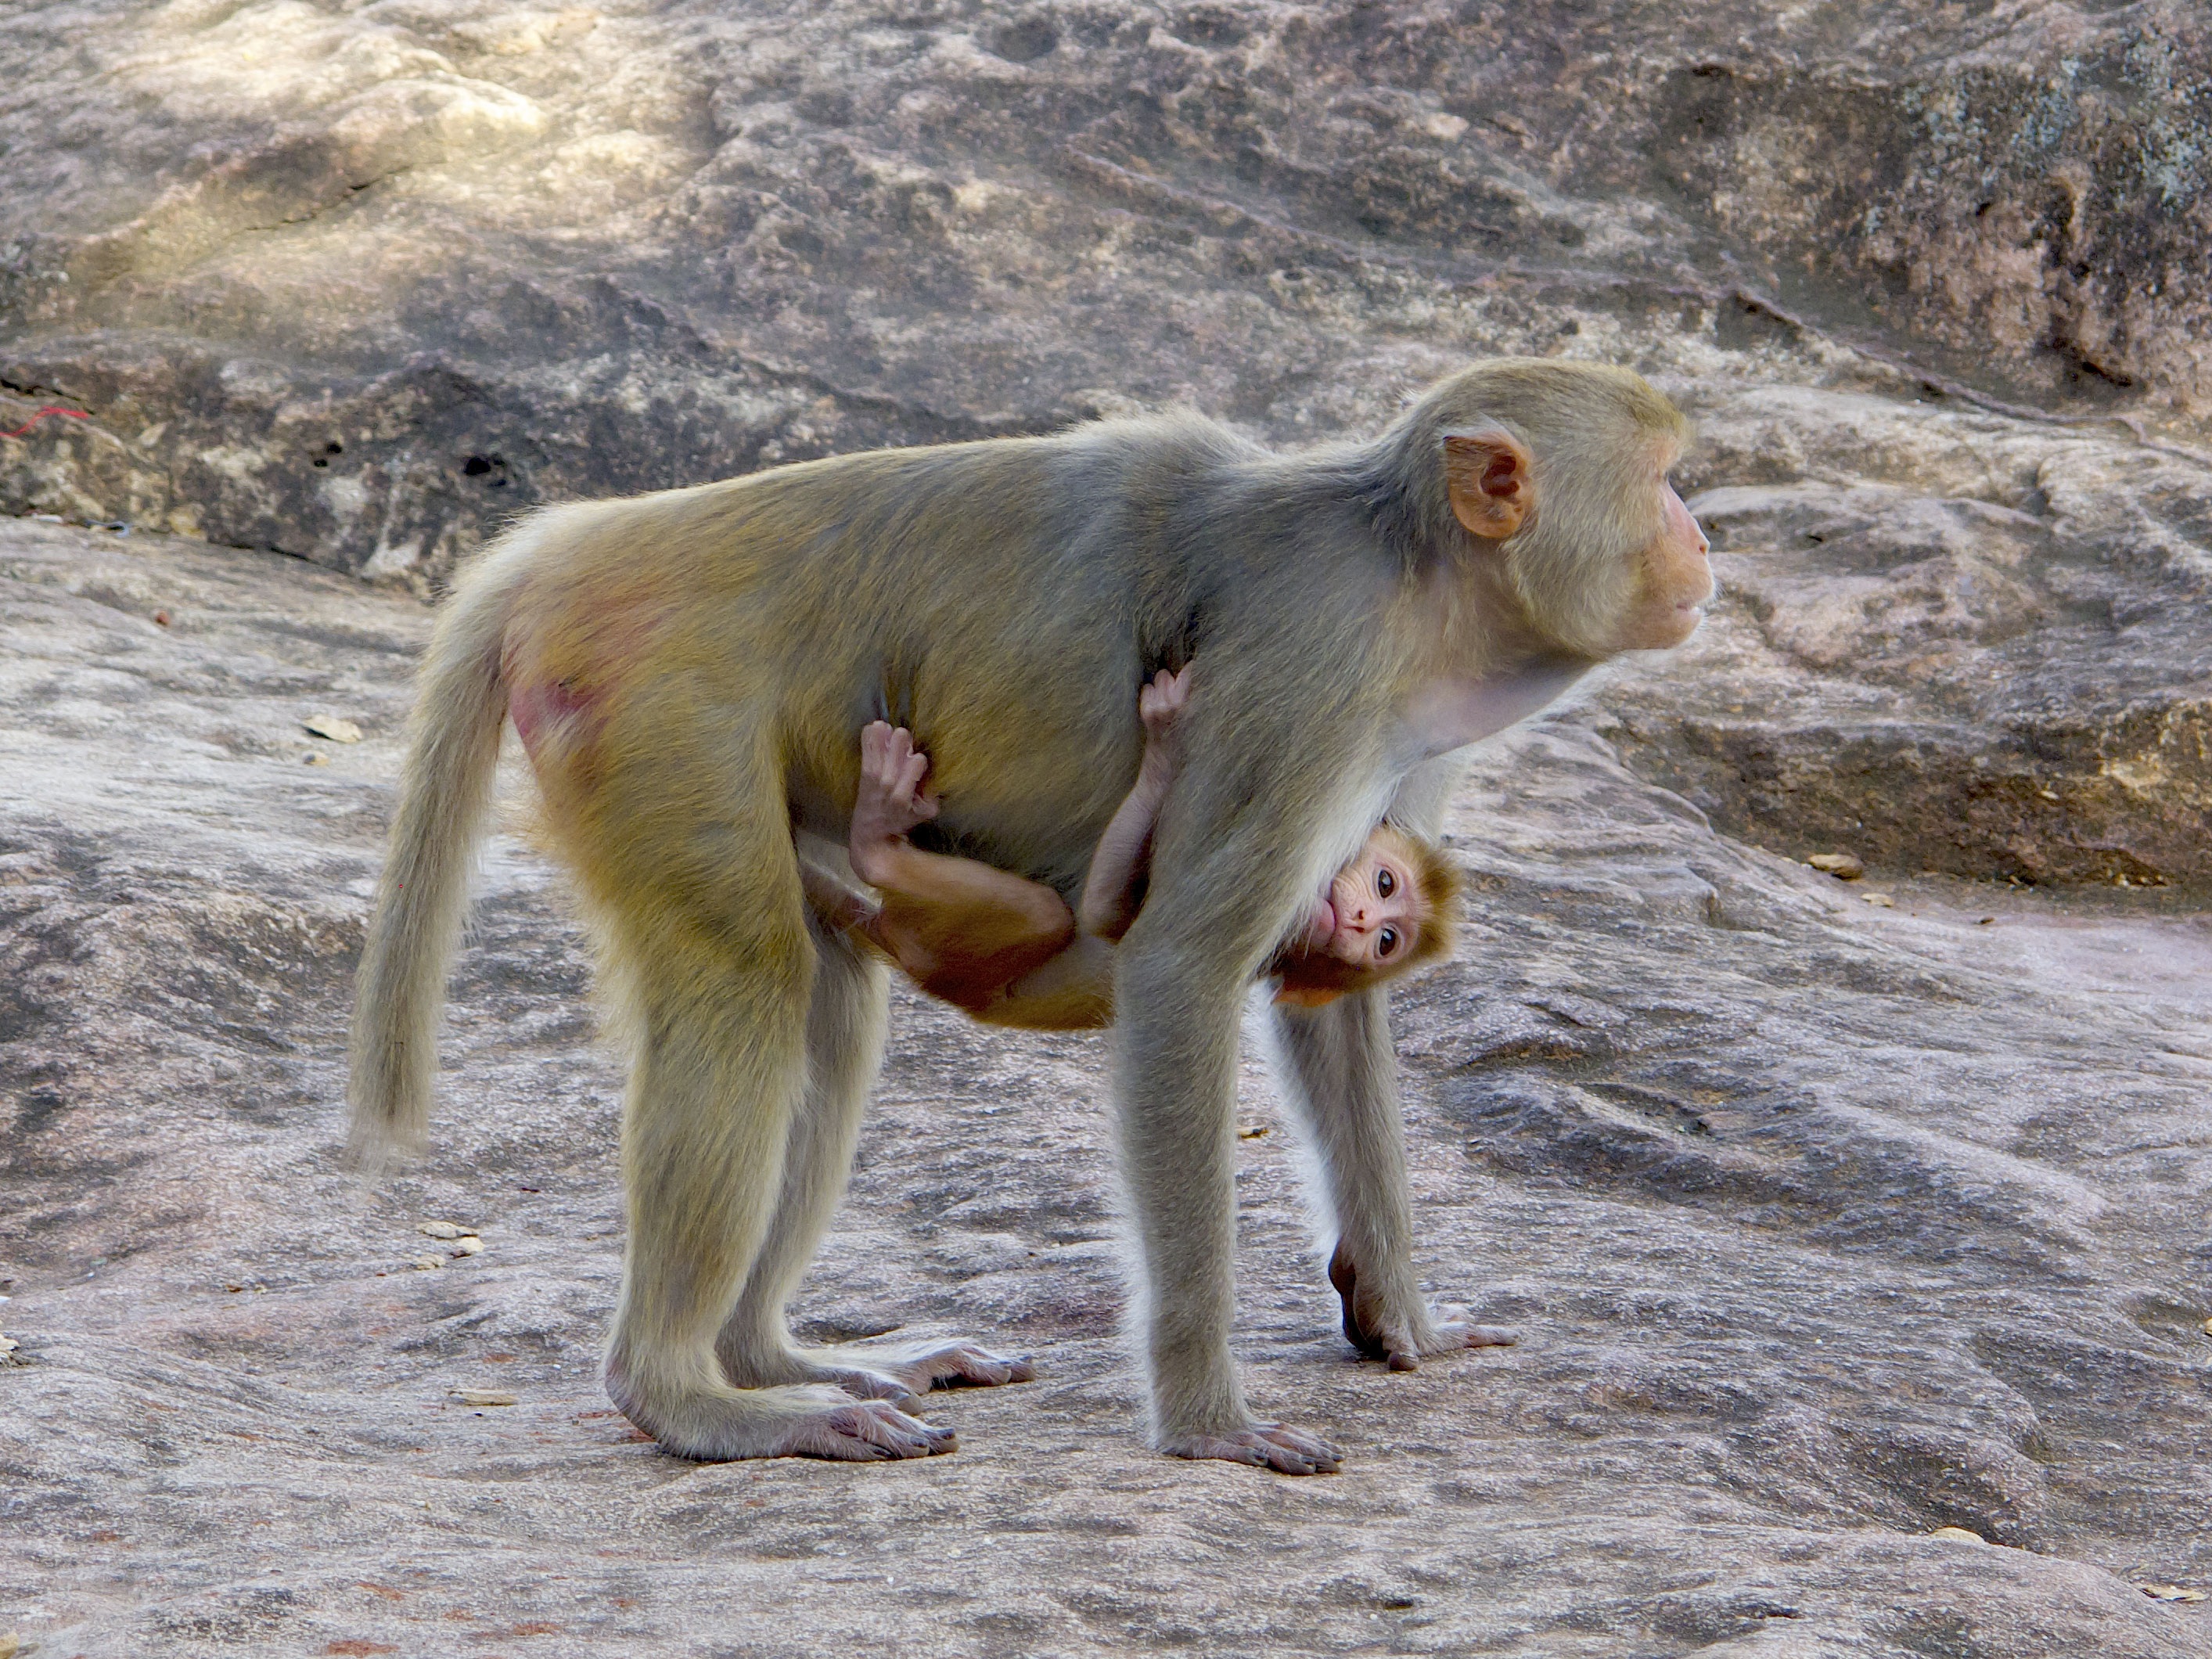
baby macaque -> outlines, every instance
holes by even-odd
[[[924,787],[929,763],[907,731],[878,720],[863,730],[861,775],[847,846],[853,872],[883,896],[872,909],[842,894],[817,900],[835,923],[856,929],[930,993],[990,1022],[1041,1029],[1089,1029],[1112,1020],[1112,945],[1131,927],[1144,901],[1152,832],[1180,764],[1176,727],[1188,696],[1189,667],[1176,673],[1161,671],[1139,696],[1146,740],[1138,779],[1099,839],[1075,913],[1052,888],[979,862],[915,848],[906,833],[939,811]],[[1312,1007],[1389,981],[1450,951],[1458,877],[1438,849],[1387,824],[1376,828],[1362,849],[1313,899],[1302,931],[1277,954],[1268,968],[1278,1000]]]

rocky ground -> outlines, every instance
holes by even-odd
[[[0,1653],[618,1654],[1393,1652],[1632,1656],[2212,1656],[2212,1604],[2153,1598],[2139,1583],[2209,1590],[2212,976],[2212,471],[2204,243],[2212,47],[2190,5],[1656,4],[858,3],[532,8],[490,0],[30,0],[0,15]],[[619,1253],[614,1060],[594,1039],[582,942],[514,781],[454,992],[435,1155],[373,1192],[336,1170],[344,1009],[428,594],[506,512],[536,500],[680,483],[836,449],[1045,428],[1096,410],[1188,401],[1278,442],[1370,427],[1431,374],[1505,349],[1633,363],[1693,410],[1705,436],[1685,471],[1726,590],[1705,631],[1673,658],[1634,664],[1481,757],[1452,823],[1473,890],[1462,954],[1400,998],[1425,1261],[1433,1284],[1523,1340],[1395,1376],[1351,1358],[1297,1211],[1294,1154],[1256,1065],[1245,1089],[1241,1350],[1255,1399],[1348,1446],[1342,1476],[1295,1483],[1145,1454],[1121,1344],[1099,1045],[986,1032],[907,997],[851,1199],[802,1301],[817,1334],[956,1332],[1035,1352],[1036,1383],[932,1401],[959,1454],[901,1467],[675,1463],[611,1416],[593,1376]],[[1850,883],[1801,861],[1832,851],[1864,860]]]
[[[436,1156],[383,1191],[337,1172],[342,1024],[423,609],[276,556],[17,521],[0,526],[0,763],[14,784],[0,810],[0,1079],[15,1106],[0,1164],[11,1364],[0,1369],[0,1617],[41,1655],[197,1652],[1100,1653],[1154,1650],[1567,1654],[2212,1655],[2203,1607],[2154,1603],[2131,1583],[2212,1584],[2203,1461],[2212,1439],[2206,1247],[2212,927],[2157,892],[2069,899],[1937,877],[1842,882],[1719,835],[1693,806],[1626,770],[1590,711],[1547,720],[1485,760],[1454,817],[1474,921],[1460,957],[1402,999],[1425,1255],[1437,1285],[1522,1331],[1522,1345],[1396,1376],[1352,1359],[1304,1234],[1284,1128],[1255,1071],[1244,1099],[1243,1352],[1257,1398],[1352,1449],[1343,1476],[1298,1484],[1145,1453],[1120,1342],[1099,1043],[988,1033],[908,996],[846,1212],[803,1300],[818,1333],[966,1332],[1035,1351],[1038,1383],[936,1402],[963,1449],[921,1466],[684,1465],[641,1442],[598,1392],[593,1362],[617,1275],[616,1066],[593,1042],[585,959],[556,876],[511,832],[495,845],[455,994]],[[349,745],[306,731],[335,715],[366,733]],[[1651,664],[1613,688],[1625,701],[1673,665]]]

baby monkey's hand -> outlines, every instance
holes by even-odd
[[[1140,688],[1139,713],[1146,734],[1149,747],[1161,750],[1166,758],[1173,759],[1175,727],[1187,702],[1191,668],[1188,664],[1181,671],[1172,673],[1164,669],[1156,673],[1152,681]]]
[[[866,726],[861,734],[862,754],[860,779],[849,837],[854,846],[895,838],[939,813],[939,804],[923,793],[922,785],[929,767],[928,757],[915,748],[910,732],[878,720]]]

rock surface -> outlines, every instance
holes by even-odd
[[[1698,477],[1723,483],[1692,500],[1713,542],[1723,602],[1673,668],[1619,700],[1607,732],[1638,771],[1681,791],[1730,833],[1799,854],[1840,846],[1893,867],[2035,884],[2094,883],[2205,889],[2212,871],[2212,467],[2195,456],[1997,415],[1798,387],[1735,395],[1705,411]]]
[[[2212,39],[2185,3],[1661,6],[878,2],[527,7],[501,0],[27,0],[0,16],[0,1655],[193,1654],[1437,1652],[1594,1656],[2212,1656],[2205,1607],[2152,1601],[2136,1581],[2212,1587],[2212,1264],[2206,1244],[2212,783],[2212,281],[2205,271]],[[594,1042],[583,942],[513,786],[452,1004],[437,1153],[373,1193],[335,1171],[346,988],[379,854],[424,593],[507,514],[536,501],[678,484],[835,450],[1048,428],[1089,413],[1184,400],[1278,442],[1370,428],[1431,375],[1500,350],[1632,362],[1680,398],[1705,435],[1680,476],[1714,535],[1724,597],[1686,651],[1631,666],[1482,757],[1452,826],[1474,891],[1462,953],[1401,999],[1425,1261],[1437,1291],[1522,1330],[1522,1346],[1388,1376],[1345,1348],[1298,1211],[1293,1157],[1257,1066],[1245,1081],[1241,1350],[1255,1399],[1352,1449],[1342,1477],[1290,1484],[1143,1453],[1121,1343],[1100,1044],[985,1032],[907,997],[859,1174],[801,1311],[823,1336],[945,1331],[1035,1349],[1039,1382],[932,1401],[963,1450],[898,1468],[674,1463],[610,1413],[594,1375],[619,1255],[616,1062]],[[1820,851],[1865,860],[1848,884],[1796,861]]]
[[[437,1152],[374,1193],[337,1172],[343,1022],[423,610],[270,556],[15,521],[0,524],[0,906],[1,1328],[21,1344],[0,1382],[0,1626],[55,1656],[191,1653],[1281,1653],[2212,1655],[2202,1609],[2153,1603],[2131,1582],[2212,1583],[2212,1351],[2206,1290],[2211,928],[2135,894],[2087,906],[1948,880],[1844,884],[1723,838],[1680,798],[1632,776],[1583,712],[1547,719],[1485,759],[1452,826],[1475,890],[1462,954],[1401,999],[1424,1257],[1438,1290],[1522,1330],[1523,1344],[1395,1376],[1352,1357],[1302,1224],[1285,1132],[1256,1068],[1245,1086],[1241,1348],[1256,1399],[1352,1449],[1345,1475],[1294,1483],[1146,1454],[1120,1340],[1101,1044],[986,1031],[907,996],[851,1197],[801,1303],[812,1332],[959,1332],[1035,1350],[1038,1383],[932,1401],[963,1448],[924,1465],[687,1464],[662,1456],[606,1407],[594,1364],[617,1273],[617,1066],[592,1041],[586,958],[556,878],[513,832],[495,842],[450,1015]],[[310,737],[305,720],[353,720],[358,744]]]
[[[1098,409],[1182,398],[1283,438],[1373,419],[1413,381],[1470,354],[1570,349],[1720,386],[1777,377],[1918,386],[1932,370],[2087,413],[2140,392],[2186,410],[2211,395],[2212,34],[2190,0],[2080,7],[2038,0],[1966,6],[1875,0],[1685,9],[1640,0],[1545,0],[1504,13],[1402,0],[1358,5],[1093,0],[985,7],[953,0],[659,0],[558,8],[506,1],[27,0],[0,27],[14,116],[0,139],[0,387],[90,412],[0,458],[0,504],[179,530],[380,573],[439,573],[518,503],[681,483],[831,450],[1043,428]]]

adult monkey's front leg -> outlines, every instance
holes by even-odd
[[[1234,1192],[1234,1075],[1243,977],[1170,942],[1123,945],[1117,995],[1121,1160],[1141,1259],[1137,1325],[1150,1389],[1154,1444],[1174,1455],[1233,1461],[1298,1474],[1334,1471],[1341,1455],[1328,1443],[1283,1425],[1255,1421],[1238,1385],[1228,1342],[1233,1314]]]
[[[1322,1188],[1311,1196],[1333,1230],[1328,1275],[1340,1298],[1345,1335],[1362,1353],[1399,1370],[1414,1370],[1419,1358],[1468,1347],[1511,1344],[1510,1332],[1451,1317],[1437,1318],[1420,1292],[1412,1251],[1412,1226],[1398,1073],[1386,991],[1379,988],[1316,1009],[1279,1003],[1274,1009],[1279,1083],[1313,1152]],[[1436,840],[1464,766],[1446,756],[1418,769],[1400,787],[1389,817],[1402,828]]]
[[[1124,1182],[1142,1255],[1137,1321],[1150,1389],[1154,1443],[1173,1455],[1239,1462],[1298,1474],[1334,1471],[1340,1458],[1334,1447],[1293,1428],[1255,1420],[1239,1389],[1229,1346],[1233,1313],[1235,1080],[1242,1009],[1255,974],[1308,911],[1337,843],[1354,843],[1370,817],[1356,791],[1358,730],[1305,718],[1304,709],[1269,710],[1273,728],[1261,743],[1220,719],[1255,703],[1252,685],[1235,677],[1239,656],[1224,648],[1222,673],[1200,678],[1185,737],[1190,760],[1165,804],[1156,830],[1149,893],[1117,956],[1115,1034]],[[1343,676],[1358,683],[1356,663]]]
[[[1453,1314],[1439,1318],[1421,1295],[1413,1261],[1403,1125],[1385,989],[1378,988],[1313,1010],[1279,1005],[1274,1011],[1284,1091],[1315,1153],[1322,1189],[1313,1195],[1334,1231],[1328,1273],[1340,1298],[1345,1335],[1362,1353],[1399,1370],[1414,1370],[1419,1358],[1468,1347],[1510,1345],[1516,1338],[1503,1328],[1472,1323]]]

